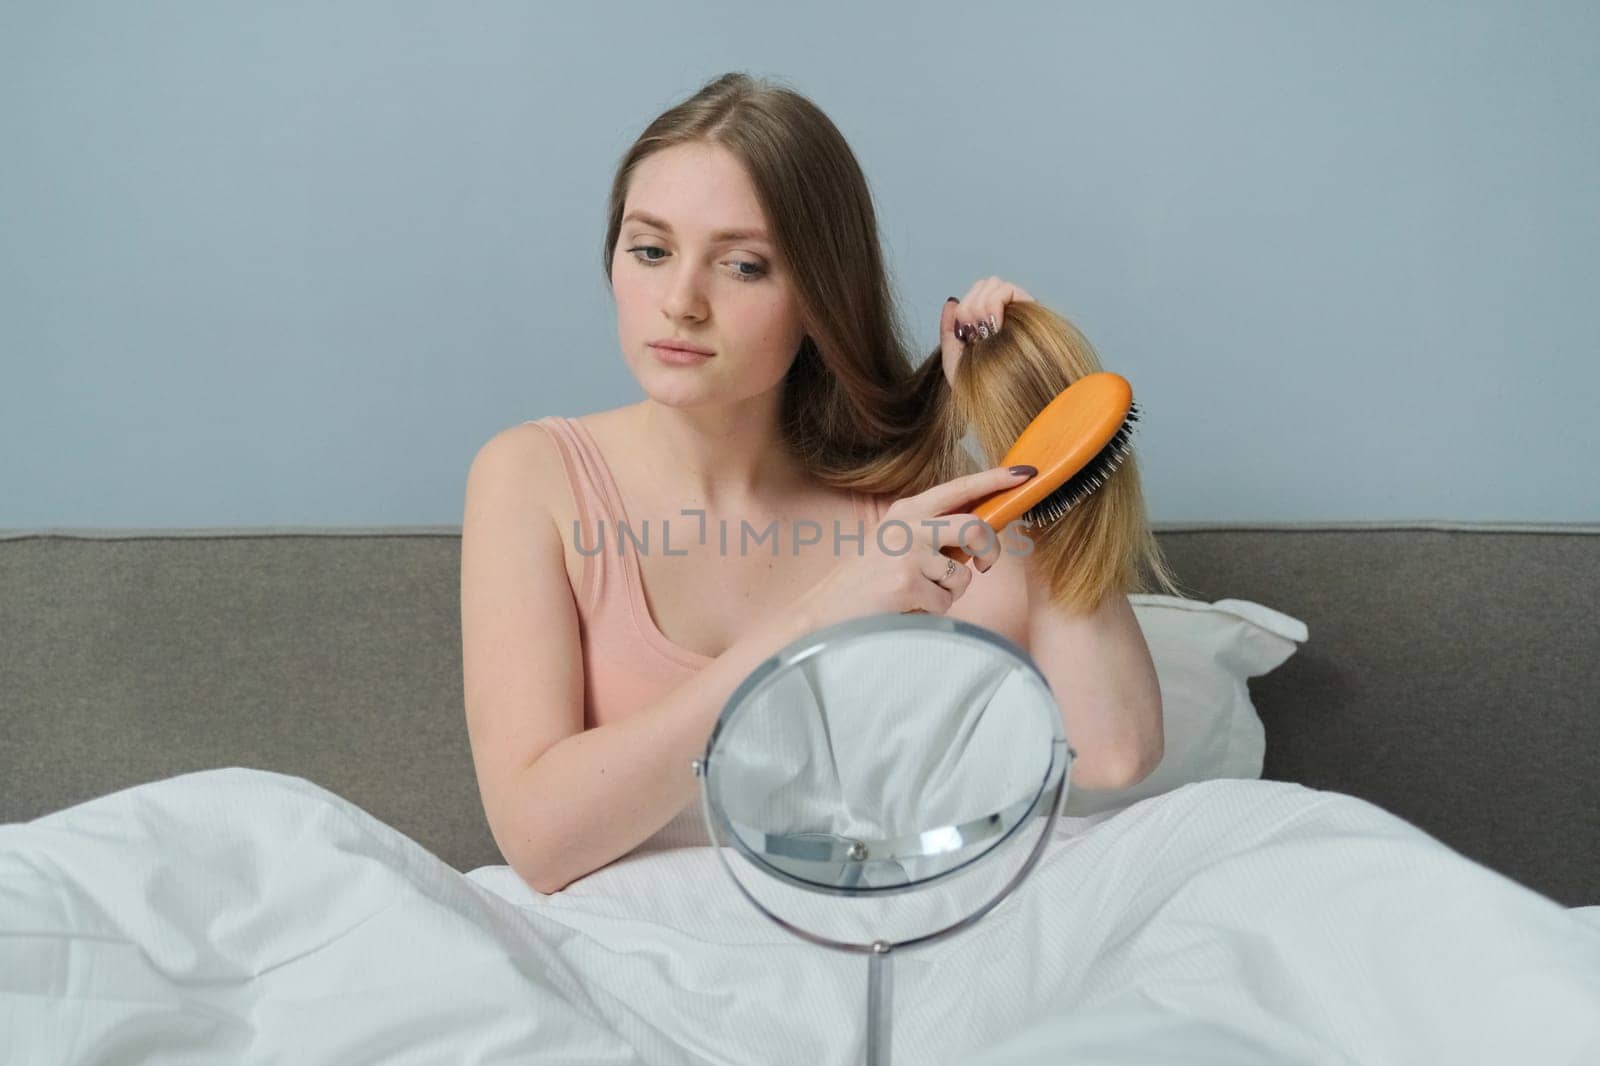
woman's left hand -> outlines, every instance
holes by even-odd
[[[947,381],[953,383],[957,365],[965,350],[966,341],[974,337],[986,338],[999,331],[1004,322],[1004,307],[1012,301],[1033,301],[1032,297],[1022,289],[997,277],[991,277],[977,281],[959,301],[953,297],[946,301],[941,317],[940,332],[942,364]]]

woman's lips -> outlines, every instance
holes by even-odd
[[[710,359],[711,354],[685,350],[660,344],[653,343],[649,345],[659,361],[668,365],[681,366],[688,366],[700,364]]]
[[[681,342],[674,339],[661,339],[649,343],[655,347],[670,348],[707,356],[713,355],[710,349],[688,342]]]

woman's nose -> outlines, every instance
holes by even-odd
[[[705,307],[701,281],[694,270],[684,270],[678,272],[671,282],[663,298],[663,310],[667,317],[675,320],[687,317],[704,317]]]

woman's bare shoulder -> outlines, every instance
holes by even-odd
[[[560,454],[556,442],[549,429],[532,421],[526,421],[500,430],[481,445],[473,461],[473,469],[493,471],[501,475],[500,480],[538,485],[543,479],[540,474],[561,470]]]
[[[547,470],[561,470],[560,455],[553,430],[542,419],[526,420],[499,430],[480,447],[479,456],[488,455],[499,463],[530,465]],[[609,434],[611,427],[628,408],[618,408],[610,410],[575,416],[562,416],[566,421],[579,423],[585,429]]]
[[[547,511],[570,490],[565,460],[554,430],[540,419],[524,421],[499,430],[481,446],[473,462],[473,468],[488,473],[488,478],[503,489],[515,491],[520,487],[533,492]],[[622,439],[626,439],[627,407],[576,416],[567,416],[567,421],[579,423],[604,443],[620,428]]]
[[[542,514],[553,520],[564,501],[562,494],[568,492],[566,464],[554,431],[533,421],[526,421],[500,430],[482,444],[473,460],[468,477],[469,490],[503,499],[525,498]]]

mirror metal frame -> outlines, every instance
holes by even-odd
[[[861,887],[831,887],[795,877],[759,858],[710,801],[709,777],[713,751],[733,711],[777,672],[804,661],[835,640],[896,631],[919,630],[970,638],[995,646],[1037,679],[1044,692],[1053,696],[1049,684],[1027,653],[999,633],[958,619],[927,613],[880,613],[852,619],[815,630],[778,651],[753,670],[730,695],[709,736],[704,755],[690,765],[701,782],[701,806],[708,833],[722,863],[741,894],[770,919],[798,937],[821,946],[870,955],[885,953],[888,944],[838,941],[809,932],[776,915],[747,889],[734,870],[716,828],[720,825],[735,848],[759,869],[806,891],[853,897],[910,891],[971,867],[973,863],[1000,850],[1048,804],[1046,822],[1027,859],[1000,890],[978,910],[945,927],[895,944],[896,949],[931,942],[972,925],[1008,897],[1038,861],[1068,797],[1070,769],[1076,754],[1068,745],[1059,713],[1052,716],[1052,755],[1040,788],[1028,812],[996,842],[969,861],[927,878],[905,884]]]

